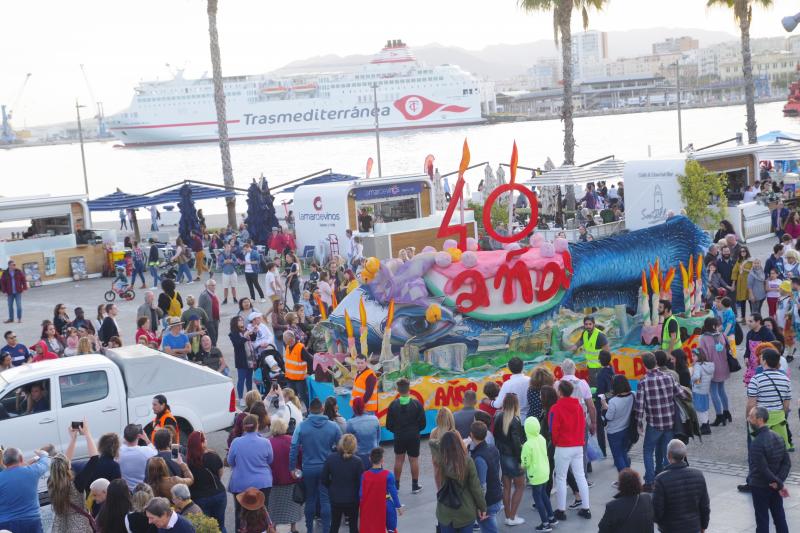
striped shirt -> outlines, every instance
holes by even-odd
[[[787,400],[791,400],[791,384],[789,378],[783,373],[778,370],[765,370],[765,371],[752,377],[747,388],[747,394],[748,398],[755,398],[759,407],[763,407],[770,411],[774,411],[783,410],[783,402]]]

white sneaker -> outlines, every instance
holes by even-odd
[[[260,301],[262,303],[266,303],[266,299],[265,298],[261,298]]]
[[[516,516],[513,520],[511,525],[521,525],[525,523],[525,519],[519,516]]]

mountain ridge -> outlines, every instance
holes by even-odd
[[[418,59],[432,65],[447,63],[457,65],[477,75],[495,79],[501,79],[523,74],[539,59],[558,56],[559,52],[551,36],[526,43],[514,44],[497,43],[478,50],[470,50],[462,47],[448,46],[435,42],[419,46],[409,43]],[[608,54],[610,61],[618,58],[651,54],[653,44],[668,38],[688,36],[699,40],[701,48],[723,42],[739,40],[737,36],[731,33],[693,28],[676,28],[657,27],[608,32]],[[352,54],[344,56],[336,54],[326,54],[293,61],[274,71],[276,73],[312,73],[353,69],[369,62],[373,56],[365,54]]]

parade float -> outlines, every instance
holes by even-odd
[[[583,316],[590,313],[609,340],[614,369],[634,382],[645,373],[640,354],[661,342],[658,300],[670,300],[688,350],[708,313],[703,307],[702,252],[708,244],[708,236],[685,217],[676,216],[659,225],[590,242],[569,243],[560,237],[549,243],[535,229],[537,201],[533,191],[515,182],[516,145],[512,157],[510,182],[494,189],[486,200],[483,224],[489,236],[504,245],[502,250],[480,250],[475,240],[468,237],[463,224],[450,224],[459,217],[463,194],[463,170],[468,167],[469,155],[465,141],[461,172],[438,235],[447,238],[442,249],[427,247],[408,261],[368,259],[362,274],[362,284],[334,306],[329,316],[325,313],[316,334],[325,338],[315,356],[315,378],[311,381],[312,395],[338,395],[340,410],[347,414],[354,373],[352,359],[363,353],[380,379],[379,416],[383,422],[389,403],[396,397],[395,382],[403,376],[411,381],[413,395],[425,406],[431,430],[436,411],[442,407],[458,410],[465,390],[481,391],[486,380],[501,383],[508,377],[507,362],[514,356],[526,362],[526,372],[537,365],[545,365],[560,377],[559,363],[568,356],[578,364],[578,376],[587,372],[583,354],[568,351],[582,333]],[[527,196],[534,213],[528,226],[511,235],[496,232],[489,217],[493,203],[512,190]]]

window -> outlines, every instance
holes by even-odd
[[[62,376],[59,379],[62,407],[68,407],[92,402],[102,400],[108,396],[109,387],[107,375],[105,371],[92,371]]]
[[[5,395],[0,401],[0,420],[8,419],[35,413],[45,412],[50,410],[50,383],[49,379],[45,379],[29,383],[16,388]]]

